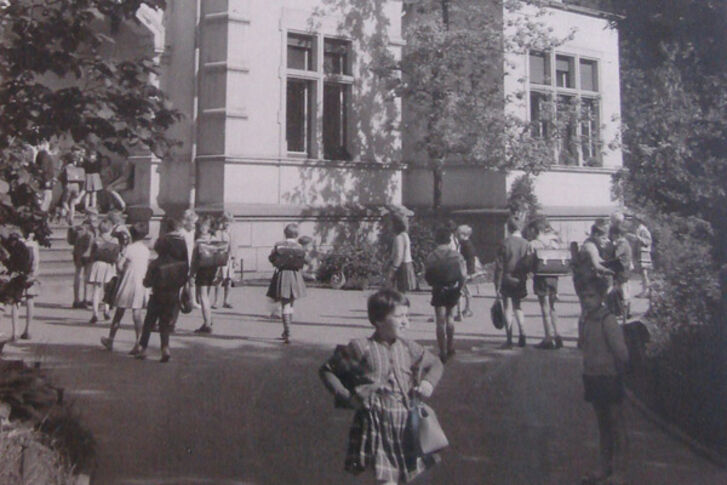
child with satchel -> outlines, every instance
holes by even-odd
[[[191,277],[194,278],[197,295],[201,308],[203,319],[203,324],[193,332],[211,334],[213,324],[211,315],[210,292],[216,281],[219,268],[227,263],[227,242],[222,245],[215,244],[212,231],[212,219],[208,217],[202,217],[199,222],[198,229],[199,234],[195,242],[191,265]]]
[[[290,328],[294,312],[293,307],[295,300],[306,296],[306,287],[300,271],[305,264],[305,251],[297,240],[299,233],[298,224],[290,223],[284,229],[285,240],[276,242],[269,256],[269,260],[275,268],[266,296],[281,304],[282,319],[284,328],[281,338],[286,344],[290,344]]]
[[[180,290],[186,284],[189,270],[187,259],[185,241],[179,232],[180,222],[171,218],[168,223],[168,233],[157,241],[154,248],[159,257],[150,263],[143,281],[144,286],[151,289],[151,295],[148,302],[147,311],[139,344],[141,349],[135,358],[140,359],[145,359],[148,344],[152,329],[158,320],[161,348],[161,364],[170,361],[170,350],[169,341],[180,307]]]
[[[75,147],[67,158],[67,162],[62,171],[60,176],[60,180],[63,186],[63,191],[61,201],[61,216],[67,217],[68,224],[72,226],[75,215],[75,206],[79,201],[85,184],[86,176],[84,168],[80,166],[85,152],[83,148]]]
[[[74,298],[72,308],[76,309],[85,308],[91,304],[87,302],[88,295],[87,286],[87,282],[91,267],[90,255],[92,246],[97,234],[98,218],[96,211],[88,210],[86,220],[79,226],[72,226],[68,229],[67,236],[67,242],[72,245],[72,253],[75,271],[74,273],[73,288]]]
[[[318,371],[325,386],[334,396],[335,407],[355,410],[345,462],[345,470],[356,475],[366,470],[372,470],[377,484],[393,484],[410,481],[438,460],[436,454],[422,455],[410,438],[410,416],[416,399],[430,397],[443,372],[443,365],[438,359],[419,344],[404,338],[402,333],[408,324],[409,300],[393,289],[381,289],[369,297],[367,307],[369,320],[376,330],[371,337],[351,340],[349,344],[338,346],[333,355]]]
[[[521,236],[521,221],[511,216],[506,223],[507,230],[509,234],[505,239],[500,249],[496,260],[495,281],[496,298],[502,301],[505,317],[506,341],[502,348],[507,349],[512,348],[513,327],[513,314],[519,332],[518,347],[526,347],[526,338],[524,330],[525,317],[521,307],[521,302],[527,295],[527,274],[530,269],[530,259],[531,253],[528,241]]]
[[[92,245],[90,258],[92,262],[88,276],[88,282],[92,288],[92,317],[89,323],[94,324],[98,322],[99,309],[103,304],[105,320],[110,318],[109,310],[107,304],[101,301],[104,285],[110,282],[116,275],[116,264],[119,258],[120,252],[120,247],[117,240],[112,236],[111,231],[114,225],[107,219],[103,219],[99,225],[99,235],[94,241]]]
[[[234,308],[229,300],[230,290],[234,277],[236,260],[235,253],[237,246],[230,224],[234,221],[234,216],[228,212],[223,214],[219,221],[219,228],[216,232],[216,240],[227,244],[227,259],[224,265],[219,267],[216,284],[214,288],[214,296],[211,308],[216,309],[218,299],[219,287],[222,286],[223,290],[223,300],[222,307],[227,309]]]
[[[466,268],[464,259],[458,251],[450,247],[451,239],[451,230],[447,227],[439,227],[435,233],[435,242],[437,246],[428,256],[425,263],[425,279],[431,286],[431,304],[435,309],[436,333],[441,361],[444,363],[455,354],[454,340],[454,325],[452,321],[453,310],[458,304],[466,275]]]
[[[131,309],[135,333],[135,342],[130,354],[135,356],[139,351],[139,341],[142,329],[142,311],[147,302],[147,291],[143,284],[143,280],[146,274],[150,256],[150,252],[143,240],[147,234],[147,223],[136,223],[130,229],[131,243],[124,248],[118,263],[121,274],[113,296],[113,305],[117,308],[110,327],[108,337],[102,338],[100,343],[108,350],[112,350],[114,339],[126,309]]]
[[[624,334],[615,317],[604,304],[609,282],[603,277],[593,276],[581,284],[580,296],[584,312],[583,319],[583,329],[578,342],[583,350],[583,365],[584,399],[592,404],[597,420],[600,440],[600,469],[585,476],[582,480],[582,484],[622,484],[625,477],[627,453],[626,448],[626,428],[623,416],[622,404],[624,393],[622,374],[629,361],[628,349],[625,342]]]

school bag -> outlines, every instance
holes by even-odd
[[[120,248],[119,244],[113,242],[101,240],[97,242],[93,251],[92,259],[96,261],[101,261],[112,264],[117,262],[120,252]]]
[[[187,281],[189,269],[186,261],[173,259],[164,257],[160,257],[152,261],[149,265],[143,283],[145,287],[152,288],[156,291],[177,290],[183,286]]]
[[[305,264],[305,251],[301,246],[285,245],[277,245],[274,249],[269,259],[276,268],[283,270],[301,270]]]
[[[556,276],[565,275],[570,272],[571,262],[571,254],[569,249],[536,249],[534,255],[534,266],[533,271],[535,275],[542,276]]]
[[[436,250],[427,258],[425,265],[425,280],[432,286],[449,286],[455,283],[462,281],[464,277],[460,263],[460,254],[453,250],[441,252]]]
[[[219,267],[226,265],[229,258],[229,244],[224,241],[197,241],[197,267],[205,269]]]

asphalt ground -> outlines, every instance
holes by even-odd
[[[181,318],[172,339],[172,362],[158,363],[158,335],[153,333],[147,361],[139,361],[126,354],[134,341],[130,314],[125,317],[112,354],[103,349],[98,340],[108,332],[108,323],[89,325],[90,311],[69,309],[71,285],[47,285],[38,300],[30,340],[6,344],[3,357],[39,361],[65,393],[97,439],[97,459],[92,478],[96,484],[330,484],[371,483],[370,476],[354,477],[342,471],[352,411],[338,410],[318,379],[317,370],[336,345],[373,332],[365,313],[366,292],[310,288],[308,297],[297,302],[292,345],[285,346],[277,338],[282,330],[281,322],[271,319],[264,286],[245,286],[232,289],[235,309],[214,311],[214,334],[202,337],[192,332],[202,321],[198,310]],[[597,466],[598,437],[594,412],[582,399],[580,354],[575,348],[578,306],[568,279],[561,282],[560,329],[567,347],[553,352],[533,348],[543,333],[537,301],[531,297],[524,304],[528,347],[499,350],[505,336],[488,321],[493,296],[492,287],[481,284],[473,299],[474,316],[456,324],[457,352],[430,401],[452,444],[442,454],[442,462],[414,483],[443,484],[577,484],[581,475]],[[727,484],[727,473],[645,418],[630,402],[625,405],[629,432],[630,484]],[[412,293],[411,324],[407,335],[434,350],[436,345],[428,294]],[[634,303],[635,313],[645,310],[645,299]],[[8,318],[1,319],[0,330],[8,335]]]

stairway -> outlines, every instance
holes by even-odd
[[[40,261],[39,278],[45,283],[54,284],[65,284],[72,285],[75,268],[73,263],[72,246],[66,241],[67,231],[70,226],[65,222],[60,223],[50,223],[51,233],[50,239],[51,248],[40,246]],[[74,223],[79,224],[83,221],[83,217],[77,217]]]

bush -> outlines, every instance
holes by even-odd
[[[378,283],[381,279],[383,272],[383,265],[387,262],[381,256],[378,246],[361,237],[356,237],[352,240],[344,241],[322,256],[317,273],[317,277],[320,281],[329,282],[332,276],[342,271],[347,281],[357,280],[362,281],[366,280],[370,283]]]

